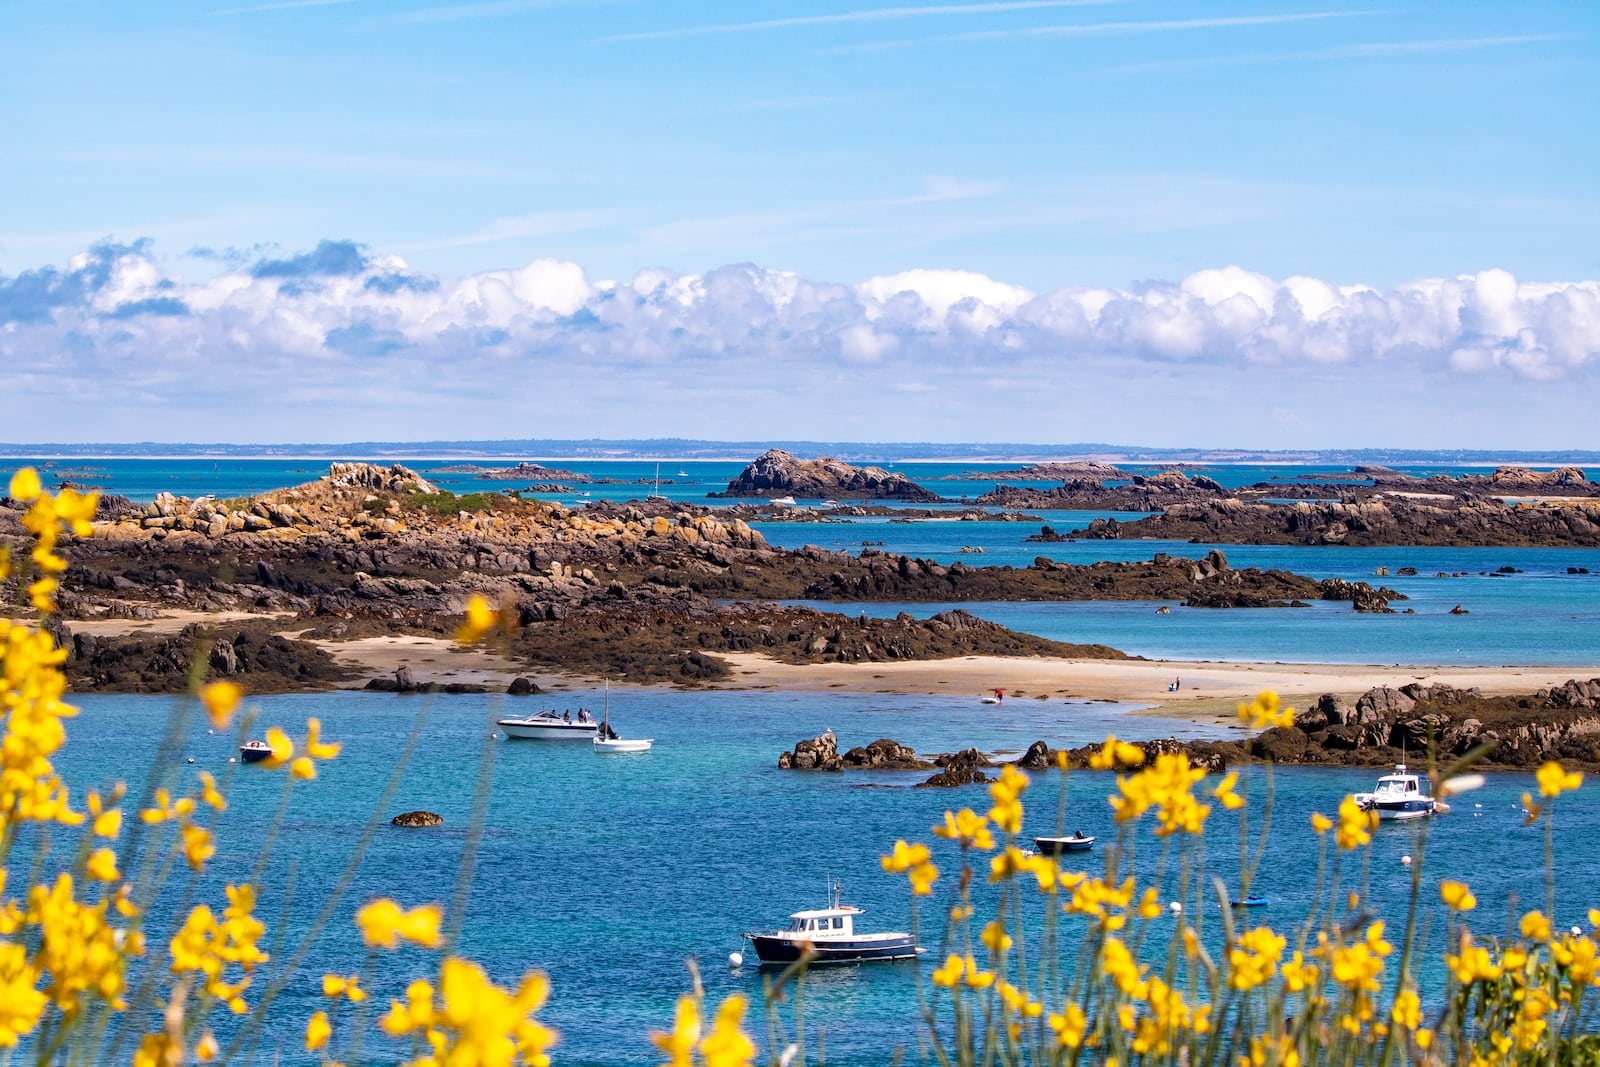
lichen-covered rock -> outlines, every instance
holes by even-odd
[[[391,825],[406,827],[423,827],[443,825],[444,821],[443,817],[436,813],[420,810],[416,810],[399,814],[391,819]]]

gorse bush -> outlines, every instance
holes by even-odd
[[[1589,912],[1590,932],[1554,929],[1553,808],[1582,776],[1546,763],[1524,805],[1546,831],[1547,907],[1520,916],[1517,937],[1479,942],[1461,918],[1477,906],[1468,884],[1427,881],[1418,855],[1407,913],[1396,925],[1368,909],[1362,889],[1375,818],[1348,797],[1333,814],[1311,814],[1308,830],[1318,842],[1317,904],[1294,928],[1253,925],[1228,900],[1246,894],[1262,848],[1250,849],[1252,809],[1234,772],[1212,781],[1178,752],[1155,755],[1109,738],[1091,765],[1117,774],[1110,802],[1118,832],[1094,874],[1024,849],[1020,837],[1029,778],[1011,766],[988,788],[988,809],[947,811],[928,842],[895,841],[881,865],[907,878],[914,909],[936,900],[940,949],[919,973],[919,1015],[906,1023],[925,1062],[948,1065],[1204,1064],[1208,1065],[1598,1063],[1584,996],[1600,980],[1599,911]],[[297,1034],[310,1060],[443,1065],[549,1064],[558,1035],[538,1018],[552,990],[539,971],[506,988],[452,949],[459,921],[440,904],[369,900],[354,913],[367,956],[319,980],[323,1007],[286,1020],[276,999],[324,932],[341,894],[337,890],[307,928],[269,938],[253,880],[224,885],[213,900],[201,875],[217,852],[216,819],[226,808],[225,783],[202,771],[186,790],[158,767],[136,800],[125,785],[76,797],[51,762],[66,741],[65,655],[48,630],[66,561],[57,550],[63,534],[89,534],[96,495],[43,492],[32,470],[14,476],[9,495],[29,505],[23,523],[33,540],[27,557],[0,548],[0,581],[20,592],[19,612],[0,621],[4,731],[0,741],[0,1045],[10,1062],[166,1065],[255,1061],[267,1027]],[[710,1006],[691,965],[692,987],[653,1042],[672,1067],[741,1067],[762,1056],[745,1028],[750,999],[737,992]],[[264,732],[287,798],[340,752],[313,718],[295,735],[274,725]],[[804,1030],[782,1016],[803,994],[805,961],[766,981],[767,1060],[787,1067],[807,1060]],[[1219,810],[1241,820],[1238,886],[1226,888],[1208,874],[1203,847],[1207,822]],[[194,680],[194,698],[177,714],[204,713],[214,729],[246,732],[238,686]],[[1442,977],[1425,989],[1416,915],[1424,901],[1449,913],[1444,956],[1427,962]],[[516,630],[516,613],[472,597],[456,638],[466,644]],[[438,954],[384,1009],[368,1003],[372,975],[399,990],[403,947]],[[1142,886],[1134,873],[1134,826],[1147,823],[1159,851],[1154,877]],[[1294,714],[1266,693],[1240,711],[1252,728],[1292,723]],[[1461,764],[1436,775],[1436,792],[1472,786]],[[1263,842],[1271,805],[1262,805],[1255,839]]]

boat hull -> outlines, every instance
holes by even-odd
[[[563,740],[592,741],[598,734],[598,723],[567,723],[563,722],[537,723],[527,720],[508,719],[498,721],[497,725],[509,738],[535,740]]]
[[[1418,798],[1404,801],[1379,801],[1372,806],[1381,821],[1399,821],[1423,818],[1433,814],[1436,808],[1432,799]]]
[[[246,745],[240,747],[239,753],[242,761],[246,763],[262,762],[272,755],[271,747],[254,747]]]
[[[653,739],[605,739],[596,737],[593,742],[593,747],[596,752],[609,753],[647,752],[653,744]]]
[[[808,965],[838,964],[915,959],[920,953],[911,934],[848,939],[805,941],[796,938],[758,934],[747,934],[761,965],[784,965],[796,962],[806,953],[806,945],[814,950]]]
[[[1072,852],[1079,852],[1091,850],[1096,840],[1092,835],[1083,837],[1034,837],[1034,844],[1040,852],[1049,855]]]

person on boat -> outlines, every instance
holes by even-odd
[[[565,709],[563,717],[563,721],[569,723],[571,722],[571,714],[570,709]]]

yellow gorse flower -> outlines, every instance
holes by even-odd
[[[1090,755],[1088,764],[1091,769],[1102,770],[1111,770],[1137,767],[1144,763],[1145,757],[1144,750],[1136,745],[1121,741],[1109,735],[1100,749]]]
[[[1209,813],[1209,806],[1199,803],[1192,791],[1193,787],[1205,774],[1203,769],[1191,767],[1188,757],[1182,753],[1161,753],[1151,765],[1133,775],[1119,776],[1117,783],[1119,794],[1109,798],[1117,822],[1126,822],[1137,818],[1153,808],[1157,811],[1156,835],[1161,836],[1179,832],[1199,833]]]
[[[1372,832],[1378,821],[1377,813],[1362,808],[1352,796],[1346,796],[1340,805],[1338,827],[1335,833],[1335,839],[1339,848],[1347,851],[1370,843]]]
[[[697,1061],[705,1067],[749,1067],[754,1063],[757,1049],[742,1027],[749,1001],[743,994],[735,993],[725,999],[714,1014],[709,1032],[704,1031],[701,999],[698,994],[680,997],[677,1003],[673,1030],[653,1032],[651,1039],[658,1049],[667,1054],[666,1067],[695,1067]]]
[[[986,851],[995,848],[995,841],[987,818],[965,807],[958,812],[945,811],[943,822],[934,826],[931,831],[937,836],[955,841],[963,847]]]
[[[1564,792],[1575,790],[1582,784],[1583,776],[1581,772],[1567,772],[1558,761],[1547,761],[1538,768],[1536,775],[1540,796],[1547,798],[1554,799]]]
[[[199,695],[200,700],[214,729],[221,730],[227,728],[231,721],[232,715],[243,697],[243,690],[234,682],[223,680],[211,683],[201,688]]]
[[[931,895],[933,883],[939,878],[939,870],[931,861],[928,846],[919,843],[912,846],[903,840],[897,840],[890,854],[880,857],[880,863],[884,870],[893,873],[907,873],[914,895]]]
[[[367,946],[391,949],[396,948],[403,941],[429,948],[437,948],[442,942],[440,928],[442,913],[438,905],[423,905],[408,911],[392,900],[384,898],[368,904],[357,911],[356,920]]]
[[[1450,880],[1445,880],[1440,883],[1439,890],[1443,903],[1453,911],[1466,911],[1475,908],[1477,901],[1466,884]]]
[[[1239,719],[1245,723],[1250,729],[1259,730],[1270,728],[1288,728],[1293,726],[1295,721],[1295,712],[1293,708],[1280,708],[1280,703],[1277,693],[1270,691],[1262,691],[1252,703],[1240,703],[1237,710]]]
[[[994,804],[988,815],[998,829],[1008,834],[1020,834],[1024,808],[1019,798],[1029,784],[1029,778],[1008,763],[1002,769],[999,779],[989,786],[989,792]]]

